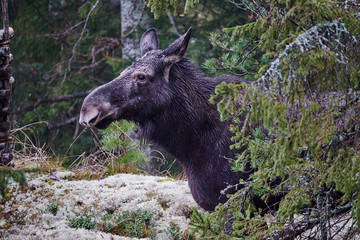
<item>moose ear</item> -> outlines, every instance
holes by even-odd
[[[159,48],[159,43],[158,36],[157,32],[155,28],[149,28],[142,36],[140,42],[141,55],[143,56],[145,54],[149,51],[154,50]]]
[[[185,34],[180,37],[166,48],[164,51],[164,55],[166,56],[166,61],[171,63],[173,64],[181,60],[181,59],[184,55],[187,49],[188,45],[191,35],[192,28],[189,28]]]
[[[190,41],[191,33],[192,28],[189,28],[185,34],[180,37],[167,47],[163,52],[165,56],[164,62],[166,66],[164,70],[164,77],[167,82],[169,82],[169,80],[170,70],[173,65],[174,64],[180,61],[184,55],[187,49],[189,41]]]

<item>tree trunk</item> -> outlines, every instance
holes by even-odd
[[[120,2],[121,25],[122,49],[122,58],[124,59],[135,60],[141,56],[139,44],[139,37],[138,28],[146,29],[152,26],[153,22],[151,18],[148,16],[144,0],[119,0]],[[153,174],[159,172],[162,162],[158,159],[162,159],[162,155],[158,149],[158,146],[152,145],[143,150],[149,157],[151,159],[150,163],[146,166],[146,170],[149,174]],[[139,140],[138,135],[135,139]],[[115,5],[113,1],[113,7]]]
[[[135,60],[136,58],[140,57],[140,50],[138,46],[139,42],[139,38],[138,29],[140,27],[146,29],[152,25],[152,21],[150,17],[146,14],[146,8],[144,0],[119,0],[121,7],[121,26],[122,48],[122,58],[125,59]]]
[[[10,129],[10,119],[9,117],[11,100],[12,88],[12,84],[14,81],[9,63],[12,59],[9,46],[10,42],[10,37],[12,37],[14,33],[13,29],[9,27],[8,8],[8,4],[7,0],[1,0],[2,10],[3,29],[0,32],[0,166],[14,166],[11,162],[13,158],[11,151],[13,144],[11,144]]]

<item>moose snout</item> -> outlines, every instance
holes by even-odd
[[[102,129],[106,128],[109,124],[115,120],[118,112],[117,108],[112,107],[112,105],[108,102],[94,103],[90,101],[90,102],[85,99],[82,107],[80,113],[79,123],[82,125],[89,127],[93,127],[94,126],[98,128]]]
[[[91,126],[95,126],[96,124],[100,119],[99,119],[101,114],[100,110],[98,106],[90,106],[88,107],[82,106],[80,114],[79,123],[84,126],[91,127]]]

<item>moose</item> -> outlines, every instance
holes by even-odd
[[[233,172],[229,159],[233,159],[238,152],[230,149],[232,133],[229,128],[230,121],[222,121],[215,105],[210,103],[209,99],[216,86],[222,82],[233,83],[245,81],[237,77],[228,75],[214,78],[206,77],[191,60],[184,56],[188,46],[191,34],[191,28],[171,44],[164,50],[159,49],[159,42],[156,29],[152,28],[144,33],[140,41],[140,48],[142,57],[127,68],[115,79],[93,90],[85,99],[82,105],[79,122],[85,126],[105,129],[111,122],[122,119],[138,122],[143,138],[159,145],[180,162],[187,177],[191,192],[198,205],[208,211],[213,211],[218,204],[226,202],[227,194],[236,192],[236,188],[244,187],[238,182],[248,180],[252,170],[241,172]],[[257,198],[255,205],[265,210],[266,204]]]

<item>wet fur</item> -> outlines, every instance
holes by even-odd
[[[221,122],[216,106],[209,102],[209,98],[214,92],[217,85],[224,81],[238,83],[244,80],[231,76],[225,76],[214,78],[205,77],[189,59],[183,57],[190,38],[191,29],[163,51],[158,48],[158,37],[155,29],[149,29],[143,36],[141,42],[143,57],[122,72],[120,76],[110,82],[99,87],[89,94],[84,101],[80,116],[80,122],[87,126],[95,126],[99,128],[105,128],[113,121],[121,119],[131,120],[139,123],[143,138],[159,145],[178,160],[182,165],[187,177],[192,194],[197,203],[206,210],[211,211],[220,203],[224,203],[227,199],[226,194],[235,192],[236,188],[227,188],[231,185],[237,185],[240,189],[239,180],[248,180],[251,169],[247,172],[236,172],[232,171],[230,162],[238,152],[230,149],[232,134],[229,129],[229,121]],[[142,83],[136,78],[137,74],[145,74],[147,82]],[[266,207],[263,202],[255,198],[255,205],[263,209]],[[228,189],[225,193],[221,193],[224,189]]]
[[[219,202],[224,202],[227,200],[226,195],[219,193],[229,185],[233,185],[238,184],[240,178],[246,180],[249,175],[241,172],[233,172],[229,162],[229,158],[234,158],[235,152],[230,149],[230,138],[232,134],[229,130],[229,122],[220,122],[220,117],[215,105],[209,102],[210,95],[214,93],[215,87],[223,81],[228,82],[239,82],[243,80],[229,76],[225,76],[217,78],[206,78],[188,59],[184,58],[179,62],[171,67],[169,78],[169,89],[173,94],[172,99],[168,106],[160,111],[151,118],[137,119],[140,125],[144,138],[160,145],[169,153],[173,155],[182,165],[185,172],[189,180],[189,185],[195,200],[197,201],[200,206],[206,210],[212,211]],[[231,189],[226,193],[233,193],[235,189]]]

